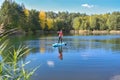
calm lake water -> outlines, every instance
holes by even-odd
[[[34,48],[33,49],[25,58],[25,61],[32,61],[25,67],[29,70],[30,70],[40,65],[40,66],[37,70],[32,77],[32,80],[120,80],[120,35],[68,35],[64,36],[63,41],[67,43],[67,45],[62,47],[55,47],[57,48],[52,47],[52,44],[56,42],[57,42],[58,38],[57,36],[48,35],[44,36],[27,36],[15,37],[13,41],[17,43],[22,41],[25,44],[29,46],[30,48]]]

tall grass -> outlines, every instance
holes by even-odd
[[[34,69],[31,71],[30,72],[25,69],[25,66],[31,62],[25,62],[24,64],[24,60],[23,62],[22,57],[30,51],[31,50],[27,47],[23,45],[20,45],[20,46],[16,48],[12,45],[10,47],[9,42],[10,41],[6,39],[7,35],[3,35],[5,36],[0,36],[0,58],[1,56],[0,61],[0,80],[30,80],[30,78],[36,70],[38,67]]]

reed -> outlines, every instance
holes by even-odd
[[[23,62],[25,61],[21,58],[28,53],[29,53],[30,49],[24,45],[20,45],[19,47],[15,48],[15,47],[11,45],[10,47],[9,44],[9,40],[7,40],[7,35],[3,35],[5,36],[0,36],[0,80],[30,80],[30,78],[37,69],[39,67],[37,67],[34,69],[30,71],[27,71],[25,68],[26,65],[30,63],[30,61],[28,62]]]

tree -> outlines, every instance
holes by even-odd
[[[24,15],[23,8],[21,6],[14,2],[7,0],[5,0],[2,5],[1,8],[0,13],[1,23],[3,23],[5,27],[3,28],[7,29],[20,28],[22,28],[23,25],[21,21],[23,20],[24,22],[23,18],[24,20]]]
[[[25,26],[22,28],[26,31],[24,32],[28,32],[30,29],[29,28],[30,22],[31,24],[30,19],[30,11],[29,10],[25,8],[24,11],[25,18],[24,16],[25,20],[24,23],[25,21]]]
[[[110,14],[109,15],[107,18],[106,24],[109,30],[120,30],[120,12],[112,12],[114,13]]]
[[[29,16],[29,30],[30,30],[34,33],[36,33],[36,30],[40,30],[39,19],[38,14],[39,16],[39,12],[38,12],[35,10],[31,10]]]
[[[77,17],[73,19],[73,27],[75,30],[79,30],[80,24],[80,19],[81,18]]]
[[[48,30],[52,29],[54,25],[53,22],[53,20],[48,18],[47,19],[47,23],[46,21],[48,28]]]
[[[99,26],[99,30],[106,30],[107,28],[106,22],[107,20],[106,15],[99,15],[98,18],[98,23],[97,23]]]
[[[58,17],[58,14],[51,11],[50,12],[46,12],[47,19],[48,18],[54,19]]]
[[[11,10],[10,9],[11,5],[9,1],[5,0],[2,5],[0,11],[0,23],[3,23],[5,27],[9,25],[10,23],[10,19],[11,15],[10,12]]]
[[[89,22],[89,16],[83,16],[85,17],[80,17],[80,24],[81,22],[80,29],[83,30],[89,30],[90,25]]]
[[[91,15],[93,16],[90,16],[90,29],[93,30],[97,29],[97,17],[95,15]]]
[[[29,15],[29,10],[28,9],[24,9],[24,13],[27,18]]]
[[[46,25],[46,13],[44,11],[40,11],[39,14],[40,25],[43,30],[45,29]]]
[[[59,30],[64,29],[64,20],[62,19],[56,19],[56,26],[55,30]]]

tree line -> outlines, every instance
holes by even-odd
[[[110,13],[102,14],[86,15],[88,14],[82,13],[70,13],[66,11],[67,12],[60,12],[56,13],[51,11],[47,12],[43,11],[38,11],[34,9],[30,10],[29,9],[25,8],[24,4],[17,4],[15,1],[5,0],[2,5],[0,9],[0,24],[4,25],[4,29],[8,30],[10,29],[17,28],[22,30],[26,32],[32,31],[34,33],[39,30],[48,31],[56,31],[60,29],[63,29],[64,31],[77,30],[120,30],[120,12],[118,11]]]

